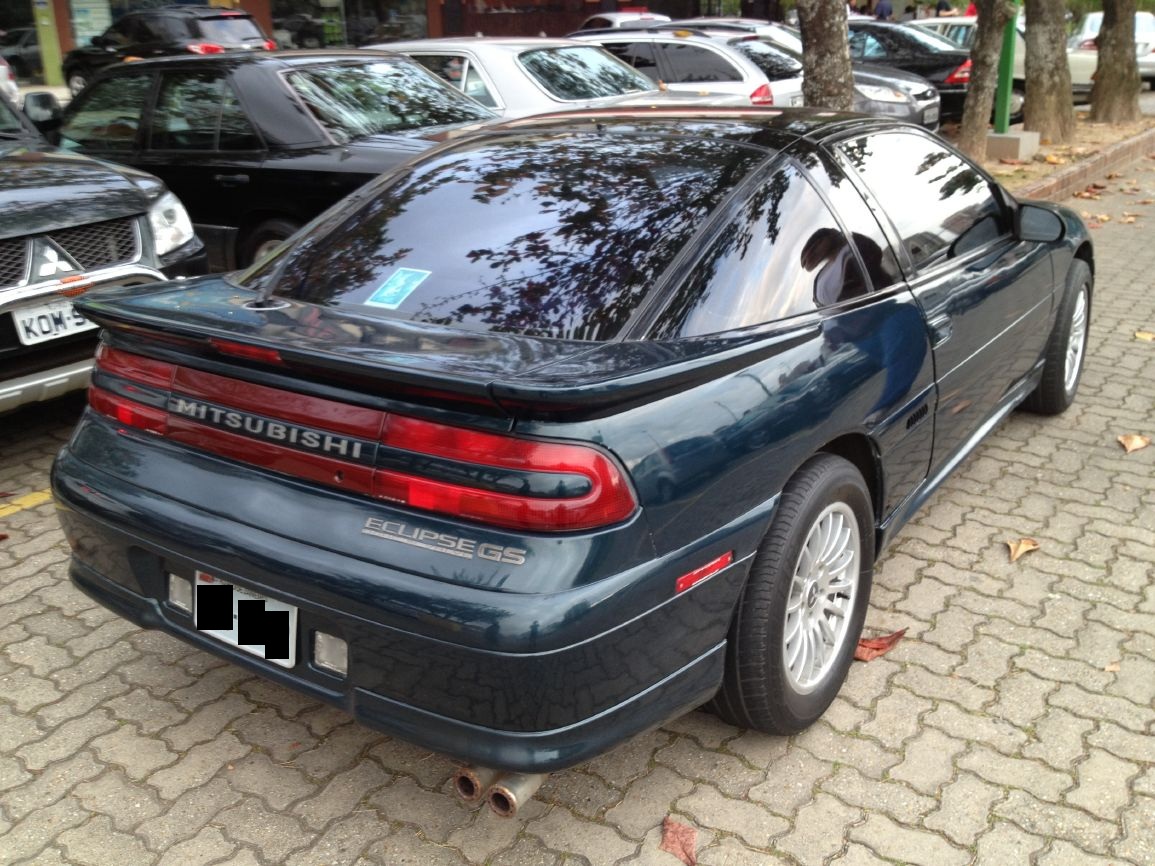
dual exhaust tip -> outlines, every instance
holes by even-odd
[[[522,805],[532,798],[546,778],[546,774],[531,774],[509,773],[489,768],[465,766],[456,769],[452,779],[453,788],[459,799],[468,804],[474,804],[484,799],[494,813],[501,817],[507,818],[515,816]]]

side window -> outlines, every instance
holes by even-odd
[[[700,46],[688,44],[665,44],[660,47],[671,69],[670,83],[742,81],[742,76],[735,65],[716,52]]]
[[[887,55],[885,48],[873,35],[860,31],[850,33],[849,40],[849,46],[850,54],[853,59],[861,59],[882,58]]]
[[[62,146],[68,149],[89,149],[107,151],[130,151],[134,149],[143,108],[147,100],[152,81],[151,75],[137,75],[107,79],[92,87],[83,101],[70,115],[61,128]]]
[[[782,320],[864,295],[867,286],[851,245],[820,196],[796,166],[786,163],[773,172],[741,206],[731,225],[707,249],[656,324],[653,336],[660,338],[700,336]]]
[[[491,108],[497,108],[497,101],[489,90],[476,67],[472,64],[467,64],[464,83],[464,91],[466,95]]]
[[[234,94],[219,74],[207,72],[176,73],[163,76],[151,130],[150,148],[154,150],[213,150],[219,148],[225,150],[253,150],[260,145]]]
[[[464,58],[459,55],[449,54],[424,54],[412,56],[412,59],[416,61],[429,71],[462,91],[464,84],[462,77],[462,72],[464,65]]]
[[[839,149],[851,166],[860,173],[868,188],[891,219],[915,268],[925,269],[983,246],[1007,234],[1009,224],[985,177],[964,158],[928,137],[906,132],[887,132],[855,139],[840,145]]]
[[[653,44],[642,42],[610,42],[601,44],[603,48],[656,83],[661,77],[657,64],[655,48]]]

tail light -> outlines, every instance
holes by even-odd
[[[964,84],[970,84],[972,62],[969,58],[945,78],[944,83],[949,85]]]
[[[1081,42],[1078,47],[1081,50],[1097,50],[1097,38],[1091,38],[1093,39],[1088,39]]]
[[[768,84],[761,84],[750,96],[751,105],[774,105],[772,90]]]
[[[187,47],[190,52],[200,55],[220,54],[224,52],[224,48],[218,44],[210,43],[190,43]]]
[[[632,490],[613,458],[589,444],[535,440],[453,426],[294,393],[165,363],[104,346],[99,350],[88,404],[97,412],[126,427],[142,430],[218,455],[358,494],[444,515],[517,530],[553,532],[588,530],[627,519],[638,508]],[[216,348],[236,357],[233,343]]]
[[[276,42],[270,39],[267,39],[263,42],[265,50],[271,51],[276,50],[277,46]]]

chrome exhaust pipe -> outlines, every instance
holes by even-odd
[[[501,776],[491,785],[486,793],[486,798],[490,807],[498,816],[507,818],[515,816],[522,805],[532,798],[546,778],[548,774],[528,774],[510,773]]]
[[[465,765],[457,768],[452,777],[452,784],[454,792],[463,802],[471,804],[477,803],[485,796],[487,789],[499,779],[501,772],[495,769]]]

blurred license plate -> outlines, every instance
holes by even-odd
[[[264,596],[247,589],[226,583],[206,573],[197,571],[195,579],[194,615],[198,629],[220,640],[285,668],[292,668],[295,664],[297,617],[297,607]]]
[[[937,122],[939,118],[940,110],[938,106],[933,106],[924,110],[923,122],[927,124]]]
[[[25,345],[33,345],[94,328],[98,326],[81,316],[67,299],[59,299],[45,304],[13,310],[12,314],[19,341]]]

